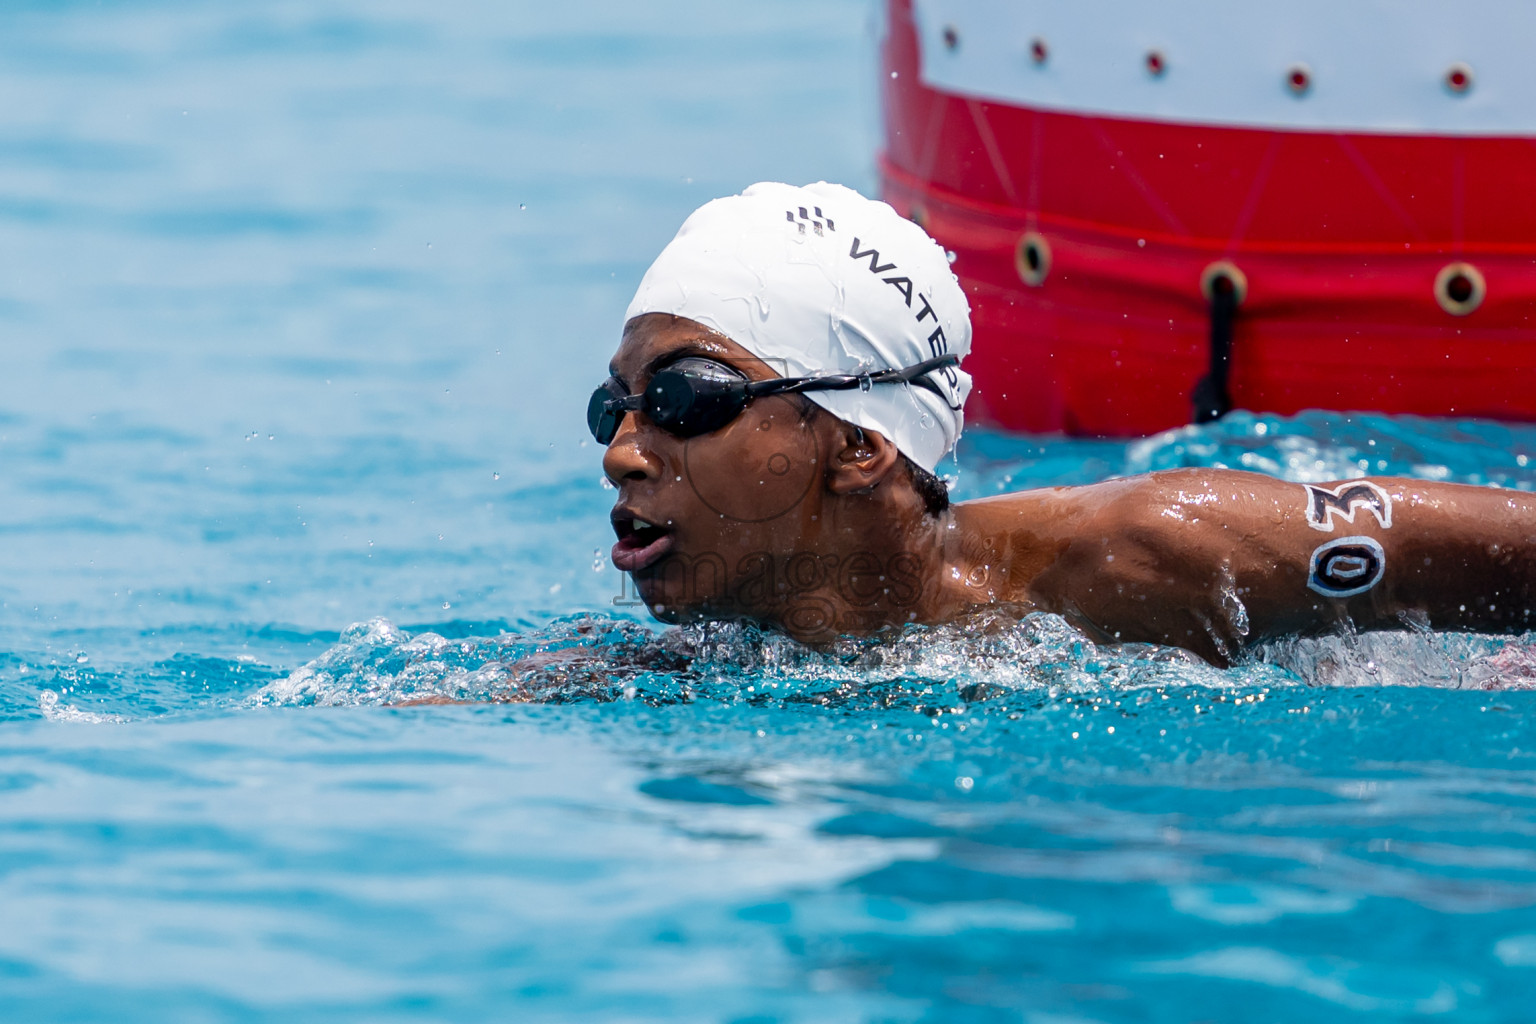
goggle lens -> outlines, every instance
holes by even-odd
[[[749,400],[745,377],[730,367],[709,360],[687,358],[654,373],[642,397],[627,396],[619,382],[611,378],[594,392],[588,405],[588,426],[597,442],[606,446],[612,441],[627,411],[639,408],[658,427],[678,437],[689,438],[712,432],[726,426],[740,414]]]
[[[699,360],[683,360],[684,365],[676,365],[655,373],[647,390],[645,411],[656,425],[679,437],[694,437],[720,429],[736,418],[746,406],[748,399],[744,376],[721,376],[718,365]]]
[[[611,378],[594,391],[589,401],[587,415],[589,429],[598,443],[605,446],[610,443],[616,434],[624,415],[624,408],[610,408],[610,402],[616,399],[621,400],[626,397],[621,385]]]

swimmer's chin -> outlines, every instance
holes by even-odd
[[[683,625],[734,618],[715,601],[694,596],[681,597],[661,579],[653,573],[638,573],[633,576],[637,595],[645,605],[650,614],[659,621],[669,625]]]
[[[861,636],[876,632],[886,632],[892,627],[882,624],[877,629],[844,633],[834,629],[799,630],[777,616],[752,614],[739,610],[727,611],[708,602],[701,604],[668,604],[662,599],[646,600],[643,589],[640,594],[651,616],[668,626],[682,626],[703,623],[736,623],[749,625],[768,632],[781,633],[797,642],[813,648],[822,649],[847,636]]]
[[[711,620],[720,617],[708,608],[688,602],[677,600],[674,596],[664,593],[661,587],[647,585],[647,581],[639,577],[635,577],[636,591],[650,614],[658,620],[669,625],[681,625]]]
[[[662,603],[648,604],[647,608],[651,615],[659,621],[671,625],[683,625],[703,621],[710,617],[698,612]]]

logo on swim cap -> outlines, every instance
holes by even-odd
[[[802,206],[798,208],[798,220],[793,210],[786,210],[786,218],[788,222],[796,225],[800,235],[805,234],[807,223],[812,226],[816,235],[820,236],[824,235],[823,224],[827,231],[835,231],[833,220],[829,217],[824,216],[820,207],[813,207],[814,216],[808,214],[806,207]]]
[[[848,256],[858,265],[867,258],[867,270],[883,283],[892,287],[899,293],[907,309],[914,312],[920,334],[930,326],[924,320],[932,320],[932,330],[927,335],[927,347],[931,358],[946,355],[951,351],[949,341],[929,298],[916,288],[911,277],[893,261],[882,263],[880,252],[873,244],[861,252],[859,237],[854,237]],[[944,398],[951,410],[959,411],[963,406],[963,397],[959,391],[959,376],[955,367],[946,367],[937,372],[946,385]],[[914,308],[914,296],[918,304]]]

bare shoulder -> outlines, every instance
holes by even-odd
[[[953,508],[953,522],[961,538],[961,548],[967,561],[1003,566],[1009,584],[1005,589],[1009,598],[1019,600],[1029,596],[1032,581],[1056,563],[1084,536],[1103,532],[1111,521],[1139,504],[1133,495],[1145,484],[1142,478],[1127,478],[1080,486],[1041,488],[964,502]]]
[[[1088,485],[1041,488],[963,502],[956,510],[965,522],[982,529],[1018,529],[1023,523],[1048,533],[1074,532],[1110,517],[1153,515],[1177,505],[1198,513],[1199,509],[1236,498],[1271,497],[1287,487],[1300,493],[1299,487],[1261,474],[1237,470],[1197,468],[1180,468],[1114,479]]]
[[[1139,567],[1166,575],[1165,563],[1176,563],[1192,555],[1194,548],[1230,545],[1234,526],[1243,535],[1265,534],[1286,518],[1288,508],[1302,510],[1300,487],[1258,474],[1232,470],[1176,469],[1072,487],[1043,488],[966,502],[955,508],[955,522],[974,552],[982,552],[1008,566],[1010,581],[1021,594],[1050,605],[1041,595],[1058,590],[1084,572],[1098,577]]]

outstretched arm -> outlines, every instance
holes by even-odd
[[[1509,631],[1536,627],[1536,498],[1523,492],[1391,478],[1300,484],[1244,472],[1220,470],[1178,470],[1061,493],[1071,531],[1032,580],[1030,598],[1110,640],[1159,642],[1186,647],[1217,663],[1226,663],[1244,644],[1279,635],[1325,631],[1347,620],[1360,630],[1423,625],[1446,630]]]

